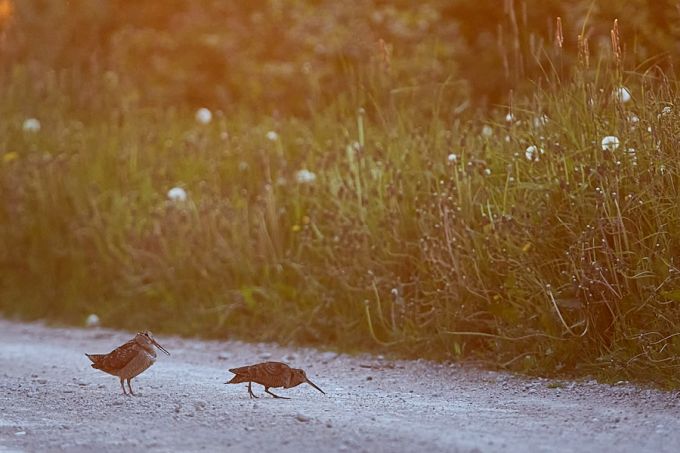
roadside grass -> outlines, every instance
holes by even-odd
[[[377,73],[363,74],[330,106],[308,118],[265,117],[237,109],[214,113],[211,123],[200,124],[188,108],[145,108],[130,89],[108,72],[92,79],[73,72],[52,72],[38,77],[23,67],[2,73],[0,147],[0,312],[82,325],[88,314],[97,313],[105,325],[187,335],[320,345],[347,351],[372,350],[408,357],[481,360],[491,366],[537,374],[638,380],[666,387],[680,386],[680,277],[676,263],[680,250],[680,173],[677,86],[657,74],[622,73],[614,69],[583,70],[571,81],[560,81],[486,117],[442,106],[441,91],[403,95]],[[186,190],[187,200],[170,200],[166,193],[175,186]],[[27,116],[40,119],[40,131],[22,130]],[[624,84],[633,97],[625,104],[616,94]]]

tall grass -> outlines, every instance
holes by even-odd
[[[81,324],[89,313],[97,313],[106,325],[212,337],[230,337],[323,345],[345,350],[381,350],[405,356],[444,359],[475,357],[498,367],[544,374],[595,375],[611,379],[637,379],[677,387],[680,349],[680,278],[675,262],[680,251],[680,227],[677,86],[656,73],[626,73],[617,65],[581,69],[571,82],[563,79],[502,111],[483,117],[441,105],[446,84],[424,89],[401,89],[388,76],[390,57],[385,49],[380,65],[357,76],[330,106],[307,118],[269,118],[236,109],[217,113],[210,124],[199,124],[189,108],[146,108],[115,74],[56,71],[39,75],[20,65],[2,73],[0,145],[0,310],[5,313]],[[172,201],[165,195],[172,186],[185,188],[189,199]],[[40,119],[40,131],[23,131],[22,124],[29,115]],[[625,84],[633,98],[625,104],[616,93]],[[605,136],[615,136],[619,146],[602,149]]]

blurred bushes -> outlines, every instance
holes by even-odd
[[[614,18],[619,18],[628,67],[661,65],[669,69],[671,60],[679,55],[680,29],[677,6],[672,0],[605,0],[569,2],[551,0],[530,2],[517,0],[434,0],[416,5],[407,1],[386,2],[378,0],[338,2],[313,0],[301,1],[253,0],[246,2],[207,0],[126,1],[122,0],[14,0],[12,18],[4,26],[0,63],[4,69],[17,62],[34,64],[44,68],[73,68],[113,71],[147,103],[166,105],[188,104],[228,109],[235,104],[254,111],[302,114],[331,104],[337,91],[350,91],[358,78],[366,86],[398,93],[454,81],[453,87],[442,94],[451,101],[471,100],[478,105],[509,102],[508,92],[521,90],[552,73],[566,71],[575,59],[577,37],[582,31],[593,39],[590,48],[596,54],[609,46],[608,34]],[[552,68],[547,58],[557,56],[553,45],[556,16],[562,17],[565,41],[560,68]],[[381,80],[372,77],[382,70],[388,75]],[[389,56],[389,70],[385,65],[385,55]]]

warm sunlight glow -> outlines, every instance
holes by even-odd
[[[13,6],[11,0],[0,0],[0,27],[12,16],[13,10]]]
[[[434,0],[410,1],[250,0],[0,0],[0,452],[66,450],[250,451],[489,451],[680,451],[680,67],[680,28],[673,19],[678,0]]]

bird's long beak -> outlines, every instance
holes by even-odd
[[[152,339],[153,344],[158,348],[168,355],[170,355],[171,354],[156,341],[157,340]]]
[[[323,394],[325,394],[326,393],[322,390],[316,385],[308,379],[306,379],[306,382],[312,386]]]

